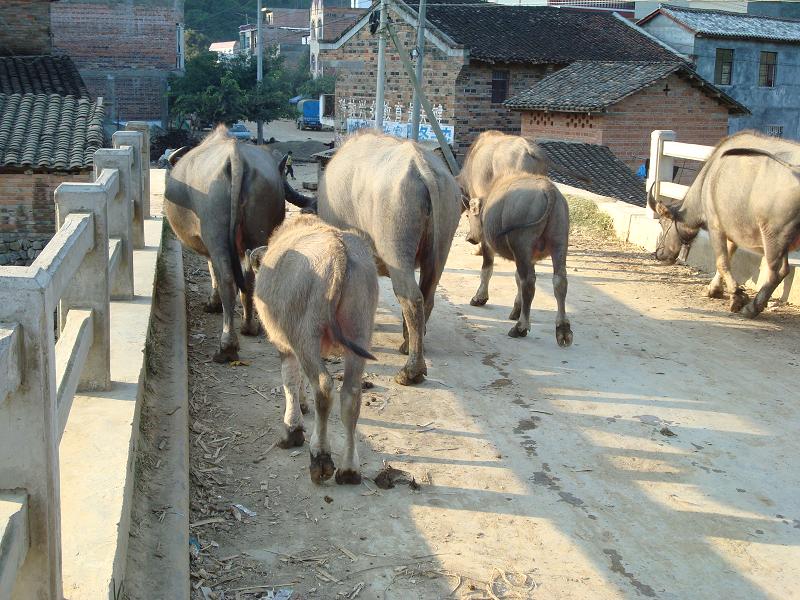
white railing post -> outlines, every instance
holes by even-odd
[[[128,147],[117,149],[99,149],[94,154],[94,176],[96,181],[100,178],[104,169],[114,170],[118,172],[118,192],[109,198],[108,209],[108,227],[109,237],[120,239],[121,244],[119,261],[111,282],[111,298],[116,299],[131,299],[134,294],[133,251],[134,228],[133,179],[133,148]]]
[[[651,132],[650,155],[650,162],[646,187],[649,192],[652,188],[652,196],[657,202],[660,197],[660,182],[665,181],[672,182],[674,161],[672,157],[663,155],[664,141],[674,141],[676,137],[675,132],[671,130],[655,130]],[[651,211],[654,218],[658,218],[658,215],[653,211]]]
[[[48,306],[47,289],[50,280],[46,273],[19,267],[0,267],[0,321],[18,324],[22,335],[21,345],[23,370],[20,387],[4,401],[0,422],[0,489],[23,489],[28,497],[30,547],[17,579],[12,600],[44,599],[57,600],[63,599],[62,578],[60,500],[55,365],[53,338],[53,306]]]
[[[133,248],[138,249],[145,248],[144,233],[144,187],[142,157],[143,136],[137,131],[116,131],[112,137],[113,147],[117,149],[127,146],[133,148],[132,182],[130,187],[133,195]]]
[[[107,217],[109,194],[103,186],[95,184],[63,183],[55,191],[58,227],[62,225],[70,213],[88,213],[94,216],[94,247],[88,251],[69,285],[62,294],[59,309],[61,328],[65,325],[69,309],[82,309],[91,310],[93,314],[93,342],[86,359],[77,390],[110,390],[110,291],[108,271],[109,251],[108,221]]]
[[[141,153],[142,159],[143,183],[143,218],[148,220],[151,216],[150,207],[150,165],[151,161],[150,150],[150,127],[148,123],[143,121],[129,121],[126,125],[126,130],[135,131],[142,134],[142,149]]]

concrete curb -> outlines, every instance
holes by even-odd
[[[137,457],[136,486],[133,511],[138,527],[135,537],[131,539],[125,581],[126,597],[132,600],[143,600],[153,598],[189,600],[189,501],[190,497],[189,476],[188,361],[185,285],[181,247],[165,219],[161,247],[156,269],[156,285],[146,352],[145,396],[142,409],[140,453]]]
[[[650,252],[654,252],[661,229],[659,222],[653,218],[650,209],[635,206],[610,197],[602,196],[574,187],[563,184],[555,183],[562,193],[582,197],[593,201],[599,209],[607,214],[612,218],[618,239],[635,244]],[[739,283],[757,289],[766,281],[767,270],[762,257],[749,251],[740,249],[735,255],[732,264],[733,272]],[[706,232],[702,231],[692,245],[685,263],[712,275],[716,270],[714,253]],[[791,253],[790,258],[790,273],[772,295],[773,299],[800,305],[800,277],[796,277],[800,259],[797,253]]]

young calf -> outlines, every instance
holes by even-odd
[[[470,232],[466,240],[474,244],[483,243],[483,263],[479,288],[470,303],[474,306],[483,306],[488,300],[488,284],[492,273],[495,253],[515,262],[518,292],[509,318],[518,321],[507,334],[512,337],[525,337],[530,327],[530,309],[535,291],[535,262],[550,255],[553,265],[553,285],[558,307],[556,322],[556,337],[558,346],[570,346],[574,337],[564,311],[567,289],[566,262],[569,228],[569,211],[565,198],[545,176],[514,172],[497,179],[485,198],[475,197],[470,199],[469,212]]]
[[[316,484],[333,476],[335,468],[327,431],[327,423],[332,401],[333,382],[322,358],[337,349],[344,353],[344,376],[340,394],[341,416],[346,432],[346,444],[341,464],[336,472],[336,482],[357,484],[362,480],[355,442],[355,430],[360,411],[362,376],[366,359],[375,359],[368,351],[378,299],[377,272],[369,245],[355,233],[345,232],[328,225],[315,216],[301,215],[286,222],[274,232],[267,245],[251,252],[250,260],[256,272],[254,301],[256,310],[268,336],[280,353],[285,397],[285,434],[279,445],[284,448],[303,445],[304,437],[301,407],[305,376],[313,389],[316,411],[315,425],[310,447],[310,476]]]

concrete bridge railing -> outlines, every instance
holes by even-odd
[[[62,183],[55,191],[58,231],[31,266],[0,266],[0,598],[62,600],[59,445],[76,391],[110,390],[110,308],[112,300],[131,299],[134,290],[133,249],[143,245],[143,220],[150,215],[145,201],[146,175],[149,171],[149,140],[146,132],[128,131],[114,133],[114,148],[99,149],[94,155],[95,181],[91,183]]]

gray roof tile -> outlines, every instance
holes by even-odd
[[[94,151],[103,146],[104,136],[102,123],[104,111],[101,103],[84,97],[38,94],[0,94],[0,168],[31,168],[43,170],[74,171],[92,168]]]
[[[748,109],[701,77],[684,62],[651,62],[629,61],[620,62],[588,61],[578,61],[538,81],[534,86],[507,100],[504,104],[509,108],[523,110],[547,110],[557,112],[600,112],[672,73],[699,82],[701,90],[727,107],[732,114],[749,114]]]
[[[90,97],[89,93],[72,60],[66,56],[46,56],[14,56],[0,57],[0,94],[26,94],[24,93],[71,95],[78,97]]]
[[[639,206],[645,206],[645,184],[619,159],[605,146],[587,143],[556,141],[537,139],[536,143],[543,148],[554,163],[590,178],[590,183],[585,183],[555,171],[549,172],[549,177],[555,181],[590,191],[594,193],[615,198]]]
[[[715,10],[693,9],[667,5],[663,5],[658,11],[642,19],[639,23],[645,23],[659,13],[667,15],[696,33],[711,37],[735,39],[752,39],[791,42],[800,42],[800,20],[782,19]]]

